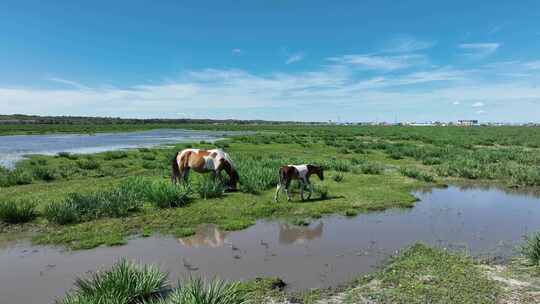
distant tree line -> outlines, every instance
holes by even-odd
[[[94,125],[119,124],[117,125],[127,124],[131,125],[138,124],[290,124],[295,122],[289,121],[279,121],[251,120],[246,120],[226,119],[222,120],[208,119],[161,119],[157,118],[145,119],[121,118],[117,117],[94,117],[72,116],[42,116],[32,115],[14,114],[12,115],[0,115],[0,124],[40,124],[63,125]],[[319,124],[315,122],[305,123],[308,124]]]

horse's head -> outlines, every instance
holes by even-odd
[[[240,179],[238,172],[232,164],[228,163],[228,160],[226,166],[225,164],[225,169],[227,173],[229,176],[229,181],[227,187],[227,192],[233,192],[237,191],[237,185]]]
[[[316,174],[322,182],[324,179],[324,171],[322,166],[312,165],[308,165],[308,170],[310,174]]]

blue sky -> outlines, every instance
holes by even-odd
[[[398,1],[332,1],[47,1],[3,0],[0,6],[0,114],[17,113],[51,115],[87,115],[133,117],[268,119],[272,120],[415,121],[471,119],[520,122],[540,121],[540,1]]]

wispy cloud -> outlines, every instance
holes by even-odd
[[[436,41],[425,41],[419,40],[411,36],[405,35],[401,35],[389,41],[382,51],[389,53],[407,53],[414,52],[431,48],[436,45]]]
[[[526,69],[533,70],[540,70],[540,60],[536,60],[538,61],[531,61],[523,63],[523,65]]]
[[[338,57],[329,57],[327,60],[341,64],[352,66],[360,69],[371,70],[378,70],[389,71],[407,68],[413,66],[418,66],[426,63],[427,60],[425,56],[418,54],[411,54],[392,56],[384,56],[361,54],[353,54],[349,55],[345,55]]]
[[[242,54],[242,50],[238,48],[235,48],[231,50],[231,53],[234,55],[238,55]]]
[[[462,103],[459,101],[455,101],[451,104],[455,105],[459,105]]]
[[[88,87],[78,82],[61,78],[51,77],[50,78],[46,78],[46,80],[58,83],[63,84],[74,87],[80,89],[89,89]]]
[[[488,32],[489,35],[495,34],[499,32],[503,29],[506,24],[504,23],[500,24],[499,24],[492,27]]]
[[[497,50],[500,46],[500,43],[463,43],[465,44],[460,44],[459,47],[460,48],[466,51],[464,55],[471,58],[483,58],[488,56],[492,54],[497,51]]]
[[[297,53],[289,55],[285,63],[288,64],[290,64],[301,61],[303,60],[305,56],[304,53],[300,52],[298,53]]]
[[[482,107],[486,105],[482,102],[476,102],[472,104],[472,107]]]

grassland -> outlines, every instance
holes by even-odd
[[[17,164],[16,170],[0,170],[0,234],[16,238],[18,232],[25,236],[30,233],[36,243],[62,245],[72,249],[86,249],[98,246],[123,244],[129,236],[161,233],[183,236],[192,234],[200,223],[213,223],[225,230],[245,229],[259,219],[283,218],[295,223],[304,223],[327,214],[355,215],[359,213],[396,207],[407,208],[414,205],[415,199],[410,193],[413,188],[429,184],[435,186],[458,180],[473,180],[515,188],[540,186],[540,130],[531,127],[467,128],[320,126],[286,125],[181,125],[186,128],[224,130],[255,130],[257,134],[238,136],[216,143],[232,155],[240,171],[240,193],[226,193],[202,176],[192,175],[189,187],[175,187],[168,184],[170,158],[179,150],[189,146],[207,148],[215,146],[206,143],[81,155],[61,153],[56,156],[31,156]],[[234,287],[249,291],[250,298],[262,302],[271,299],[276,303],[293,298],[309,303],[409,303],[537,303],[538,266],[526,266],[520,260],[504,267],[480,263],[467,256],[417,245],[403,251],[378,272],[358,279],[341,290],[318,290],[292,296],[271,288],[275,284],[267,279]],[[317,190],[312,200],[300,201],[296,190],[294,201],[273,201],[274,188],[277,181],[277,168],[282,164],[308,162],[321,164],[327,169],[324,183],[313,178]],[[84,126],[59,127],[68,132],[88,128],[89,132],[114,131],[109,127]],[[539,237],[529,239],[529,257],[537,262]],[[131,126],[124,126],[117,131],[139,129]],[[161,126],[143,125],[143,129]]]
[[[257,134],[238,136],[216,144],[228,151],[236,161],[241,176],[240,193],[224,194],[201,176],[192,175],[190,189],[178,190],[168,184],[170,158],[179,150],[188,146],[206,148],[214,145],[199,143],[160,148],[110,152],[88,155],[75,155],[60,152],[57,156],[31,156],[18,164],[14,171],[0,169],[0,206],[9,217],[0,224],[0,233],[30,230],[37,232],[34,241],[43,244],[61,244],[73,249],[83,249],[97,246],[122,244],[128,235],[141,234],[146,235],[157,232],[178,235],[191,234],[200,223],[213,223],[227,230],[243,229],[264,218],[287,218],[294,222],[336,213],[348,215],[395,207],[411,207],[416,199],[409,194],[413,188],[429,183],[440,184],[456,179],[482,180],[513,187],[540,186],[540,134],[536,128],[520,127],[481,128],[381,127],[277,125],[245,126],[189,125],[193,128],[240,130],[256,130]],[[327,178],[323,183],[316,180],[317,193],[312,200],[274,203],[272,199],[273,189],[277,181],[277,169],[281,164],[316,162],[327,169]],[[18,204],[25,208],[12,208]]]

